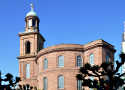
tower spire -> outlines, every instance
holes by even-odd
[[[31,8],[31,11],[34,11],[34,7],[33,3],[30,4]]]
[[[122,42],[121,46],[122,48],[121,49],[122,53],[125,53],[125,20],[124,22],[124,31],[122,35]]]

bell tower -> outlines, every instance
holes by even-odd
[[[20,42],[20,56],[18,57],[19,63],[19,70],[20,76],[22,80],[21,84],[30,84],[32,86],[36,86],[37,84],[37,69],[38,71],[37,66],[38,66],[35,60],[36,56],[41,49],[43,49],[44,45],[44,41],[45,41],[44,37],[40,34],[39,29],[39,23],[40,21],[35,11],[34,12],[34,7],[32,3],[31,5],[31,11],[26,14],[25,21],[25,28],[24,32],[20,33],[19,32]]]
[[[125,21],[124,24],[124,31],[122,35],[122,39],[121,48],[121,53],[124,53],[125,55]],[[122,69],[121,73],[125,73],[125,63],[122,65]]]

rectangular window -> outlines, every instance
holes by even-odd
[[[48,84],[47,86],[48,82],[48,81],[46,77],[44,77],[43,80],[43,90],[47,90]]]
[[[27,26],[31,27],[32,25],[32,19],[30,19],[28,23],[29,25]]]
[[[82,65],[82,57],[81,56],[77,56],[77,61],[76,59],[77,64],[76,62],[77,66],[77,67],[81,67]]]
[[[59,56],[58,59],[58,66],[60,67],[64,67],[64,56]]]
[[[94,55],[92,53],[90,56],[90,64],[93,65],[94,65]]]
[[[44,70],[48,68],[48,61],[45,57],[44,61],[43,65],[44,64],[43,66]]]
[[[77,90],[82,90],[82,80],[77,80]]]
[[[26,64],[26,78],[30,78],[30,64]]]

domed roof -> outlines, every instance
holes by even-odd
[[[37,16],[36,12],[35,12],[31,10],[31,11],[26,14],[26,18],[28,16]]]
[[[31,5],[31,11],[26,14],[26,18],[28,16],[37,16],[36,12],[34,11],[34,7],[32,3]]]

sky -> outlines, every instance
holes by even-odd
[[[122,35],[124,28],[123,22],[125,21],[125,0],[1,0],[0,3],[0,69],[4,75],[5,74],[9,72],[13,74],[13,75],[17,76],[19,75],[18,68],[18,63],[17,56],[19,56],[19,46],[20,48],[18,32],[24,32],[25,28],[25,18],[26,14],[30,11],[30,5],[31,1],[34,4],[35,10],[37,14],[40,19],[40,32],[44,37],[46,39],[45,46],[46,47],[64,43],[79,44],[85,44],[94,40],[102,39],[106,41],[115,46],[115,48],[117,51],[115,55],[115,59],[119,59],[120,49],[121,51],[121,45]]]

